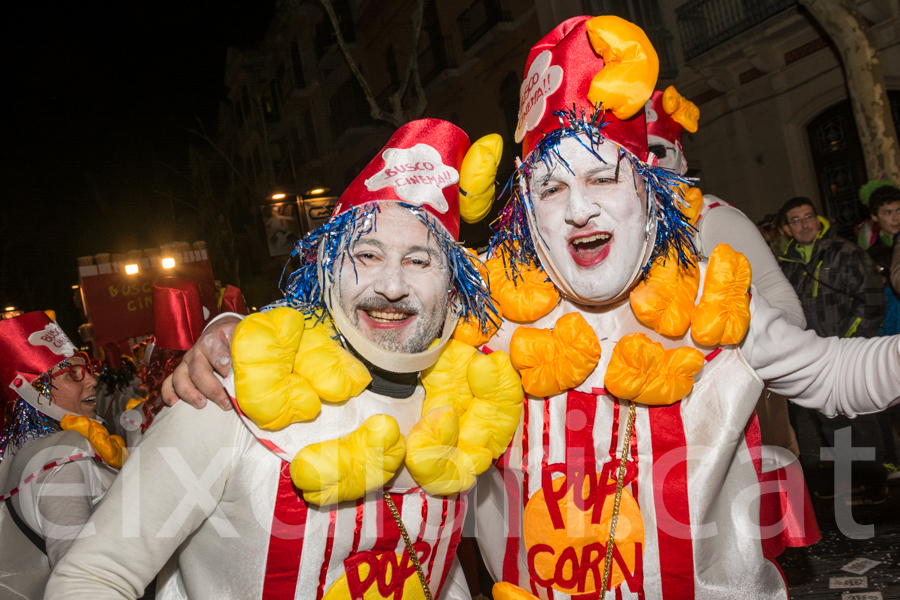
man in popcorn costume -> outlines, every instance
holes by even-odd
[[[68,550],[108,488],[128,454],[121,437],[108,435],[102,424],[95,421],[98,362],[89,360],[75,348],[57,324],[45,312],[33,312],[0,322],[0,383],[4,387],[0,399],[0,500],[5,501],[0,507],[0,596],[7,598],[41,599],[52,568]]]
[[[504,452],[520,419],[523,397],[521,382],[504,351],[486,355],[451,337],[458,319],[471,319],[478,331],[486,331],[496,319],[478,262],[458,244],[459,218],[480,219],[492,202],[499,149],[498,136],[488,136],[472,145],[459,127],[428,118],[402,126],[342,196],[332,219],[299,242],[293,253],[301,265],[289,278],[284,302],[242,320],[233,334],[233,371],[224,381],[236,411],[196,410],[184,402],[160,412],[140,444],[140,463],[126,467],[92,522],[99,535],[79,540],[51,577],[46,598],[136,598],[174,553],[179,573],[164,579],[157,596],[164,598],[404,598],[465,598],[468,594],[453,564],[470,489],[479,475]],[[123,513],[139,488],[141,508],[135,522],[123,521]]]
[[[506,454],[478,480],[476,505],[477,539],[491,573],[498,581],[493,598],[788,598],[785,582],[774,559],[779,541],[771,538],[785,522],[760,522],[760,494],[784,488],[761,483],[762,461],[772,458],[761,448],[754,409],[763,386],[830,415],[878,412],[900,398],[900,339],[854,340],[824,339],[796,327],[752,288],[749,261],[724,243],[698,254],[681,191],[684,178],[651,163],[643,109],[656,83],[659,59],[643,31],[618,17],[584,17],[566,20],[532,48],[525,70],[517,139],[523,142],[522,159],[487,262],[492,294],[505,321],[485,347],[509,352],[527,393],[521,423]],[[801,493],[803,481],[786,482]]]

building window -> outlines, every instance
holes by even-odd
[[[241,94],[240,101],[241,107],[243,114],[245,120],[249,119],[251,115],[251,106],[249,93],[246,87],[244,87]]]
[[[293,84],[284,64],[280,64],[278,68],[275,81],[277,82],[281,98],[284,99],[295,86]]]
[[[244,121],[244,116],[240,98],[231,103],[236,124],[238,128],[242,128]]]
[[[298,42],[294,41],[292,44],[290,52],[294,76],[294,80],[297,88],[305,88],[306,86],[301,55]]]
[[[260,99],[264,117],[266,122],[278,122],[280,119],[279,98],[277,81],[271,81],[264,92]]]
[[[261,155],[260,150],[258,145],[253,150],[252,155],[253,165],[254,163],[255,179],[258,181],[265,180],[264,171],[264,166]]]
[[[850,102],[845,100],[827,109],[807,125],[807,132],[824,210],[837,234],[852,240],[854,227],[868,216],[868,212],[858,199],[858,190],[867,180],[864,158]]]
[[[519,97],[520,85],[518,73],[510,71],[502,81],[500,85],[500,106],[504,114],[505,122],[507,130],[507,145],[512,144],[515,139],[515,133],[518,122],[518,114],[520,101]]]
[[[385,64],[391,84],[395,85],[399,84],[400,80],[399,72],[396,57],[394,46],[390,44],[385,52]]]
[[[351,128],[372,123],[371,110],[362,88],[354,76],[341,85],[335,94],[329,101],[331,117],[331,125],[334,138],[338,138],[346,131]]]
[[[303,166],[310,160],[306,152],[306,145],[299,132],[299,128],[293,127],[291,131],[291,144],[292,160],[296,166]]]

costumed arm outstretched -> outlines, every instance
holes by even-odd
[[[767,388],[793,399],[794,403],[819,410],[828,416],[843,414],[850,416],[881,411],[900,399],[900,379],[897,374],[900,363],[900,336],[865,339],[820,338],[812,331],[804,331],[791,324],[784,313],[771,307],[759,294],[754,294],[751,301],[752,318],[748,334],[741,346],[742,352],[750,365],[766,383]]]

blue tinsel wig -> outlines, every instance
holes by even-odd
[[[363,236],[377,229],[378,203],[370,203],[362,206],[350,208],[309,233],[296,243],[285,271],[294,259],[299,259],[299,267],[288,275],[287,284],[282,288],[286,304],[303,311],[324,314],[326,309],[322,278],[325,271],[333,282],[348,274],[342,272],[342,256]],[[483,332],[487,331],[490,324],[499,324],[499,317],[490,300],[490,291],[487,283],[482,277],[473,258],[460,243],[456,242],[438,221],[429,215],[426,210],[414,205],[398,202],[397,204],[414,214],[428,231],[429,238],[434,238],[444,255],[450,276],[450,284],[461,312],[460,317],[467,319],[473,316],[477,319]],[[355,277],[355,263],[348,253],[353,268]]]

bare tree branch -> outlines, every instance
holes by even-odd
[[[344,39],[337,16],[330,0],[319,0],[325,10],[329,18],[336,37],[337,43],[352,73],[359,83],[363,90],[370,106],[373,119],[382,120],[392,124],[397,127],[403,124],[396,119],[395,116],[384,111],[379,107],[370,86],[353,58]]]
[[[223,158],[233,174],[236,175],[247,191],[252,193],[251,187],[244,177],[232,162],[231,157],[227,156],[223,150],[206,134],[202,121],[198,118],[201,131],[190,129],[188,131],[196,135],[204,140]]]
[[[335,38],[349,68],[363,90],[370,107],[370,113],[373,119],[387,122],[396,127],[421,116],[427,106],[427,99],[421,81],[418,66],[418,51],[424,12],[425,0],[417,0],[413,13],[409,61],[399,88],[390,98],[391,112],[384,111],[378,104],[370,86],[352,56],[344,38],[331,0],[318,0],[327,14],[335,34]],[[402,100],[412,78],[417,99],[416,105],[407,113],[402,107]]]
[[[390,104],[395,115],[403,115],[402,98],[405,94],[409,84],[410,76],[412,76],[417,100],[416,106],[410,113],[409,118],[404,120],[404,122],[420,117],[424,112],[427,105],[427,99],[421,84],[420,74],[418,66],[418,48],[421,36],[421,31],[424,13],[425,0],[416,0],[412,22],[412,38],[410,46],[410,52],[406,70],[398,90],[390,98]]]
[[[214,220],[209,217],[199,208],[169,193],[159,190],[152,190],[156,193],[164,197],[190,208],[196,212],[202,218],[208,222],[215,224],[215,220]]]

